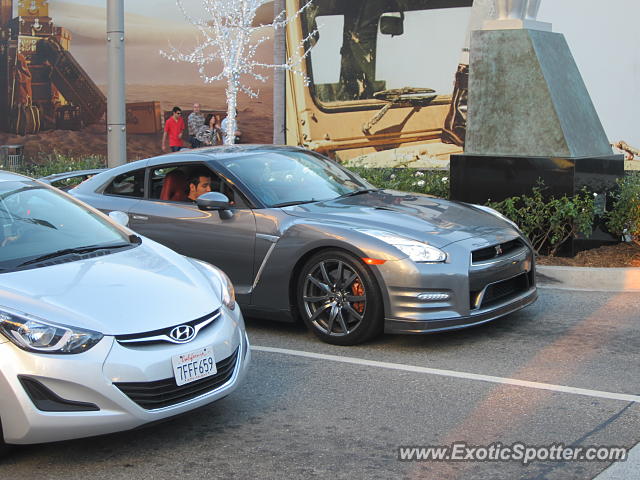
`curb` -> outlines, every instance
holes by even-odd
[[[616,292],[640,292],[640,268],[635,267],[629,268],[600,268],[582,267],[548,266],[538,265],[536,269],[538,286],[545,288],[551,288],[563,290],[570,290]]]

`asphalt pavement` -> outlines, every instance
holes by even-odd
[[[249,319],[247,328],[254,347],[252,368],[245,384],[221,402],[171,421],[140,430],[91,439],[17,448],[0,463],[0,479],[220,479],[309,479],[511,479],[536,480],[559,479],[628,478],[638,472],[629,462],[616,477],[612,461],[534,461],[526,466],[517,461],[399,461],[400,446],[423,447],[465,442],[468,446],[511,445],[521,442],[528,446],[635,446],[640,440],[640,344],[639,295],[635,293],[570,291],[542,288],[536,304],[503,319],[471,329],[428,336],[386,336],[358,347],[334,347],[317,341],[302,326]]]

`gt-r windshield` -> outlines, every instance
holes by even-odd
[[[0,273],[23,266],[34,266],[38,261],[68,254],[107,248],[117,248],[130,245],[128,236],[92,211],[69,199],[54,190],[30,181],[0,182]]]
[[[263,203],[269,207],[276,207],[331,199],[358,191],[372,189],[371,185],[356,175],[344,169],[334,162],[319,155],[292,150],[291,151],[275,152],[225,159],[222,163]]]

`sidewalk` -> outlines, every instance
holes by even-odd
[[[537,270],[537,276],[538,286],[542,288],[550,288],[568,290],[622,292],[640,292],[640,268],[601,268],[554,266],[546,266],[538,265]]]

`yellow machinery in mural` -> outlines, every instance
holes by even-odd
[[[0,125],[3,130],[8,130],[22,135],[50,129],[79,129],[88,124],[98,122],[106,112],[106,99],[104,95],[69,52],[71,34],[66,28],[55,26],[49,14],[48,0],[21,0],[17,2],[18,16],[13,18],[13,0],[0,0],[0,60],[2,67],[0,86],[2,110],[9,113]]]
[[[301,67],[308,80],[291,72],[286,77],[286,144],[304,146],[338,159],[364,165],[404,165],[423,166],[434,160],[448,160],[450,154],[461,152],[465,133],[468,65],[459,63],[473,0],[316,0],[287,30],[287,55],[296,55],[295,47],[312,32],[313,48]],[[287,0],[287,9],[290,14],[297,11],[305,0]],[[459,26],[458,31],[445,28],[445,24]]]

